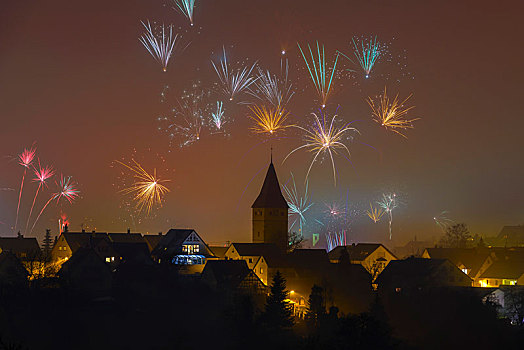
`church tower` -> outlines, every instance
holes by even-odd
[[[274,166],[271,160],[261,191],[252,206],[252,239],[253,243],[274,243],[285,253],[288,246],[288,205],[282,193]]]

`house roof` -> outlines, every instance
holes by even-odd
[[[145,242],[146,242],[148,246],[150,251],[153,251],[163,237],[161,234],[157,234],[159,235],[144,235],[143,238]]]
[[[192,229],[170,229],[162,238],[157,244],[151,253],[154,255],[162,255],[166,253],[173,254],[193,232],[198,236],[206,247],[207,248],[207,252],[200,252],[201,255],[209,256],[211,251],[207,245],[204,241],[196,231]]]
[[[324,249],[296,249],[292,252],[288,256],[292,263],[295,267],[310,268],[322,268],[330,263],[328,255]]]
[[[62,232],[60,236],[63,236],[73,253],[75,253],[78,249],[88,247],[95,246],[98,240],[108,240],[107,233],[103,232],[93,232],[89,233],[85,232]]]
[[[262,256],[269,267],[288,267],[289,263],[286,258],[286,257],[282,252],[275,244],[271,243],[232,243],[233,248],[237,250],[238,254],[242,256]]]
[[[392,280],[400,280],[404,282],[410,281],[417,282],[425,282],[438,283],[441,281],[433,280],[436,273],[440,270],[443,265],[449,265],[455,268],[457,273],[462,274],[469,279],[465,274],[457,268],[447,259],[436,259],[414,258],[409,258],[402,260],[392,260],[378,277],[376,281],[379,285],[385,281]]]
[[[504,226],[497,237],[497,238],[501,239],[505,239],[507,238],[508,240],[515,241],[524,242],[524,225],[518,225],[516,226]]]
[[[328,253],[329,259],[333,261],[337,261],[340,257],[342,250],[345,248],[348,253],[351,261],[364,261],[367,257],[381,246],[392,255],[396,256],[383,245],[379,243],[359,243],[355,245],[339,246],[335,248]]]
[[[121,242],[116,243],[111,243],[113,248],[124,261],[133,262],[143,262],[147,263],[152,262],[149,249],[145,242],[137,243]]]
[[[231,287],[232,288],[236,287],[248,276],[251,271],[247,265],[246,261],[242,260],[209,260],[206,264],[203,271],[202,275],[209,273],[212,273],[218,285]]]
[[[15,272],[18,276],[22,276],[26,277],[30,275],[29,274],[20,261],[13,252],[9,251],[3,251],[0,255],[0,271],[8,271],[9,275],[15,274]]]
[[[9,251],[15,254],[25,253],[27,254],[40,252],[40,248],[36,238],[25,238],[21,236],[19,237],[0,237],[0,248],[4,251]]]
[[[272,162],[271,162],[268,169],[263,185],[259,194],[252,206],[252,208],[288,208],[287,202],[282,194],[281,190],[274,166]]]
[[[524,250],[520,249],[515,250],[503,249],[498,249],[494,255],[495,257],[493,264],[481,274],[480,278],[492,278],[515,279],[519,279],[524,273]]]
[[[145,243],[143,236],[139,233],[108,233],[108,236],[112,243]]]
[[[217,246],[211,246],[209,247],[215,256],[219,258],[224,258],[225,254],[229,247]]]
[[[454,265],[458,266],[462,264],[467,268],[472,270],[468,275],[475,276],[490,253],[488,249],[482,248],[427,248],[426,250],[429,255],[431,259],[447,259],[451,261]]]

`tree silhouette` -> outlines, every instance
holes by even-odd
[[[53,239],[51,238],[50,229],[46,229],[45,237],[44,237],[42,246],[42,250],[45,258],[47,258],[49,255],[53,247]]]
[[[440,243],[445,247],[454,248],[466,248],[471,241],[472,241],[472,237],[468,229],[466,224],[460,223],[461,224],[456,224],[447,228],[446,231],[445,236],[441,239]]]
[[[262,316],[267,327],[276,330],[283,330],[288,329],[293,326],[292,306],[286,300],[288,297],[288,292],[286,289],[286,281],[278,270],[273,278],[271,287],[270,288],[270,293],[266,300],[265,310]]]
[[[326,314],[326,309],[324,295],[324,291],[322,287],[315,285],[312,286],[311,292],[309,296],[305,319],[309,327],[313,328],[317,327],[320,321]]]

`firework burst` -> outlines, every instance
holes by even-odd
[[[52,167],[49,166],[43,167],[40,165],[40,161],[38,161],[38,168],[34,168],[34,173],[35,177],[32,182],[38,182],[38,186],[36,191],[28,217],[26,222],[25,233],[27,233],[29,223],[35,203],[38,195],[41,188],[46,185],[46,181],[54,175],[54,171]]]
[[[162,205],[164,195],[170,191],[167,187],[162,184],[171,180],[161,180],[156,174],[156,170],[155,168],[152,174],[148,173],[139,163],[134,160],[133,159],[131,164],[127,164],[120,161],[114,161],[123,166],[132,173],[135,180],[132,186],[131,186],[120,191],[123,193],[133,195],[133,200],[136,201],[136,208],[140,214],[140,212],[145,209],[146,213],[149,214],[153,207]]]
[[[324,46],[321,47],[317,41],[316,46],[316,56],[314,53],[310,45],[308,43],[309,55],[309,59],[306,55],[298,43],[298,46],[318,95],[323,109],[325,107],[331,91],[333,79],[336,71],[336,67],[339,55],[337,54],[332,68],[326,67],[326,62]]]
[[[448,227],[454,224],[454,221],[448,217],[449,212],[445,210],[438,215],[433,218],[436,224],[440,227],[443,232],[445,232]]]
[[[249,86],[255,82],[257,78],[252,77],[251,74],[256,65],[256,61],[251,67],[245,66],[232,72],[227,59],[225,48],[223,46],[223,54],[219,64],[211,61],[214,68],[219,78],[223,91],[229,98],[232,101],[237,94],[249,88]]]
[[[58,190],[57,192],[53,193],[49,199],[43,207],[40,212],[32,226],[30,232],[31,234],[33,230],[42,214],[51,202],[56,199],[57,206],[61,199],[65,200],[71,204],[76,200],[80,193],[77,188],[77,184],[73,181],[71,176],[67,176],[60,175],[60,181],[56,183]]]
[[[327,249],[328,252],[339,246],[343,246],[347,245],[347,239],[346,241],[347,232],[345,229],[340,231],[330,232],[326,233],[326,237]]]
[[[384,211],[379,207],[373,207],[373,206],[370,202],[370,209],[366,211],[367,216],[375,223],[379,222],[381,218],[384,214]]]
[[[286,157],[284,161],[292,154],[297,151],[304,148],[308,149],[314,155],[307,172],[306,179],[307,179],[314,163],[320,155],[329,155],[332,167],[335,186],[336,184],[336,171],[334,157],[340,151],[345,151],[350,156],[349,148],[342,142],[348,137],[348,133],[354,131],[358,133],[358,130],[350,126],[351,123],[347,123],[341,127],[337,127],[335,122],[338,115],[334,114],[330,121],[326,119],[326,113],[321,113],[321,119],[317,114],[313,113],[314,119],[313,125],[310,129],[306,129],[300,126],[294,126],[305,132],[305,143],[291,151]]]
[[[141,22],[146,31],[139,39],[139,40],[147,50],[155,59],[155,60],[161,64],[164,72],[167,72],[167,66],[172,55],[173,50],[177,41],[178,34],[173,36],[173,27],[171,26],[166,27],[162,24],[161,33],[157,34],[154,33],[150,23],[148,20],[147,25],[143,22]]]
[[[384,210],[384,212],[388,215],[389,221],[388,220],[389,225],[389,238],[391,241],[392,237],[392,230],[393,210],[398,207],[398,202],[395,193],[386,193],[382,195],[382,199],[376,203]]]
[[[180,99],[176,99],[176,106],[170,109],[167,114],[159,117],[158,120],[160,123],[159,130],[165,132],[171,140],[176,140],[180,147],[188,146],[200,140],[204,126],[204,121],[211,113],[209,102],[210,93],[200,88],[200,83],[196,82],[192,84],[192,88],[184,91]],[[220,125],[224,123],[221,120]]]
[[[371,97],[368,97],[367,101],[372,110],[373,120],[383,126],[388,130],[390,130],[400,135],[405,138],[408,138],[400,131],[403,130],[415,128],[412,123],[421,118],[409,119],[405,118],[407,114],[415,106],[408,107],[404,107],[405,105],[412,95],[409,96],[401,102],[399,102],[398,93],[393,100],[390,100],[387,94],[386,88],[385,87],[383,96],[380,98],[378,103],[376,105]]]
[[[224,118],[223,102],[219,101],[217,101],[216,106],[216,111],[212,112],[212,121],[218,130],[221,130],[224,123],[225,123]]]
[[[375,37],[363,38],[360,40],[352,38],[353,47],[353,51],[354,55],[365,74],[365,79],[369,78],[369,76],[374,66],[385,50],[385,46],[378,42],[376,36]],[[348,56],[341,53],[344,57],[353,62]]]
[[[252,127],[252,130],[256,133],[268,133],[271,135],[286,128],[292,126],[285,123],[289,115],[287,111],[280,107],[272,109],[268,109],[264,106],[260,107],[256,106],[250,106],[249,108],[253,114],[249,117],[255,121],[255,126]]]
[[[190,25],[193,26],[194,25],[193,20],[193,14],[196,0],[173,0],[176,6],[174,9],[178,10],[180,12],[190,21]]]
[[[299,195],[297,190],[296,185],[293,174],[291,174],[292,182],[292,187],[287,187],[285,184],[283,187],[289,207],[289,216],[293,218],[293,221],[291,225],[290,232],[298,221],[299,227],[300,235],[303,235],[303,228],[306,223],[305,213],[313,206],[312,201],[310,204],[308,197],[308,181],[306,181],[304,195],[302,196]]]
[[[257,67],[258,73],[258,77],[253,84],[254,88],[247,90],[249,94],[264,102],[267,102],[275,108],[284,107],[289,103],[294,93],[292,90],[292,85],[289,81],[288,76],[289,67],[287,58],[284,66],[281,59],[281,79],[275,75],[271,74],[269,70],[264,71],[259,67]]]
[[[16,214],[16,218],[14,228],[15,232],[18,222],[20,205],[23,188],[25,177],[27,170],[32,164],[34,160],[36,153],[36,147],[32,147],[29,149],[25,148],[22,153],[18,155],[18,164],[24,167],[20,188]]]

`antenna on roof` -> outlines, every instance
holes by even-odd
[[[274,147],[270,146],[270,163],[272,163],[272,152],[273,148]]]

